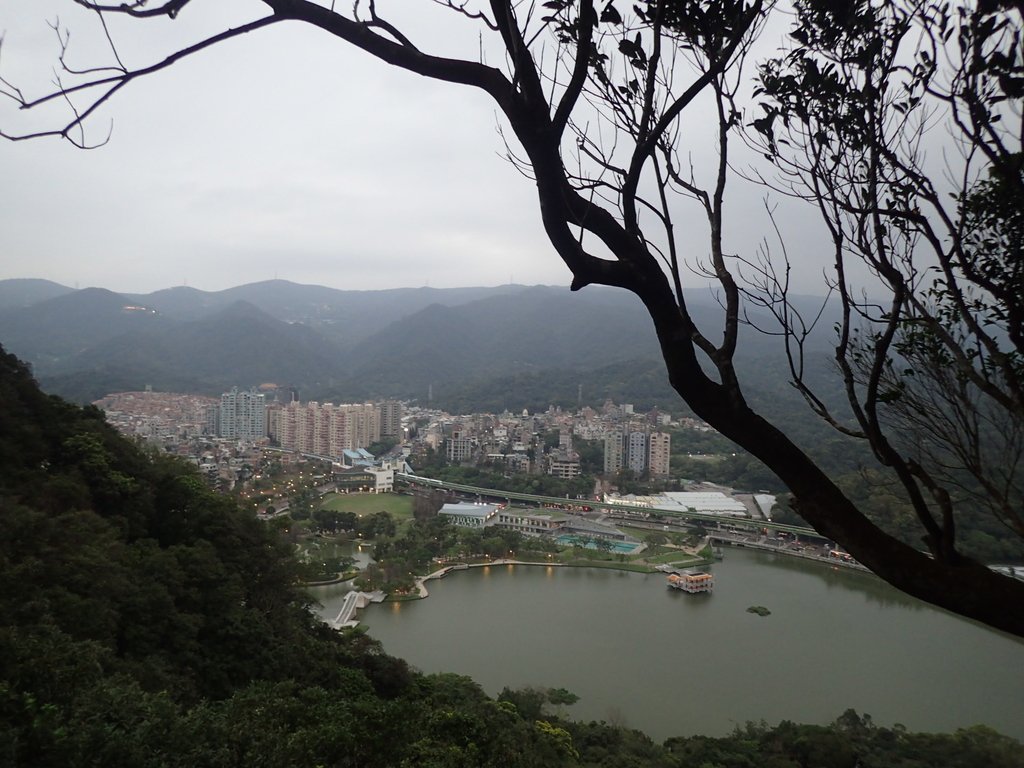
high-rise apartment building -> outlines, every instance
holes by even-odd
[[[278,421],[278,443],[285,449],[324,456],[341,457],[344,450],[364,448],[380,440],[380,410],[371,404],[335,404],[311,402],[303,404],[292,401],[282,408]]]
[[[402,426],[403,407],[401,402],[396,400],[388,400],[380,403],[378,407],[380,412],[380,436],[383,438],[396,438],[400,439],[403,437]]]
[[[364,448],[371,444],[380,440],[381,436],[381,412],[377,406],[371,404],[340,405],[338,409],[344,409],[348,416],[349,428],[352,444],[349,448]]]
[[[212,436],[216,436],[219,434],[220,404],[211,404],[204,407],[203,412],[204,434]]]
[[[639,431],[633,431],[628,434],[626,438],[625,459],[625,467],[639,475],[643,474],[647,468],[647,433]]]
[[[611,475],[620,471],[624,465],[624,436],[622,432],[617,429],[607,433],[604,440],[604,474]]]
[[[604,444],[604,474],[611,475],[623,469],[628,469],[639,475],[649,472],[651,476],[667,476],[669,472],[671,443],[670,434],[661,432],[649,433],[645,430],[633,429],[625,433],[619,429],[606,433]]]
[[[254,390],[240,391],[235,386],[231,391],[222,394],[219,412],[219,436],[232,439],[257,440],[264,438],[266,434],[265,421],[265,408],[264,395]]]
[[[670,467],[671,437],[669,433],[661,432],[653,432],[649,438],[649,452],[648,465],[651,476],[668,476]]]
[[[323,456],[339,455],[332,452],[331,423],[334,410],[331,404],[321,404],[313,402],[309,404],[313,412],[312,421],[311,452]]]
[[[267,436],[273,441],[278,441],[280,430],[281,408],[277,403],[272,403],[267,406],[265,413]]]

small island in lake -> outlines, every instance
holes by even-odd
[[[756,614],[763,617],[771,614],[771,611],[767,608],[763,606],[751,606],[747,608],[747,612]]]

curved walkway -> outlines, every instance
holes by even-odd
[[[357,609],[363,608],[372,602],[382,602],[387,594],[379,590],[371,593],[356,591],[352,591],[346,594],[341,608],[338,614],[330,624],[336,629],[348,628],[357,626],[358,622],[355,617]]]
[[[415,582],[420,598],[428,597],[429,593],[425,585],[426,581],[443,578],[454,572],[476,568],[503,565],[517,565],[563,567],[568,564],[557,562],[535,562],[504,558],[500,558],[486,563],[462,563],[441,568],[425,576],[416,578]]]
[[[765,550],[828,564],[871,572],[857,561],[845,562],[804,552],[789,550],[763,542],[737,537],[733,538],[711,534],[692,547],[679,547],[680,555],[696,556],[716,540],[736,546]],[[420,598],[430,597],[425,581],[444,578],[452,572],[476,568],[503,565],[515,565],[561,567],[573,567],[570,563],[543,561],[537,562],[503,558],[483,563],[461,563],[454,565],[445,566],[425,576],[417,577],[414,582]],[[653,571],[664,571],[667,567],[652,565]]]

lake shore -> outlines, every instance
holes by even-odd
[[[685,733],[724,734],[747,720],[829,722],[851,706],[883,723],[901,722],[916,730],[950,730],[983,722],[1018,738],[1024,733],[1013,714],[1019,691],[1005,671],[1023,663],[1024,644],[906,597],[874,577],[848,569],[822,568],[800,558],[776,558],[751,550],[735,553],[717,566],[714,595],[689,595],[668,589],[660,575],[560,565],[503,559],[465,569],[467,576],[429,587],[431,604],[396,602],[366,609],[361,622],[385,649],[427,672],[469,674],[494,696],[505,686],[565,687],[582,697],[571,713],[577,719],[617,719],[641,728],[656,739]],[[553,648],[571,648],[574,662],[568,666]],[[766,606],[768,616],[749,613],[750,606]],[[702,691],[698,697],[677,696],[681,690]],[[938,685],[937,669],[944,670],[946,683]]]

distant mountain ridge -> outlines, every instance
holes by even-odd
[[[162,368],[186,372],[197,380],[220,389],[241,383],[248,385],[268,381],[299,381],[319,385],[326,384],[343,373],[336,346],[314,331],[300,324],[288,324],[277,320],[248,302],[238,301],[215,313],[195,320],[149,328],[139,328],[102,342],[76,355],[55,368],[57,375],[109,366],[129,370],[134,369],[158,371]]]
[[[27,278],[23,279],[10,279],[0,281],[0,312],[10,309],[24,308],[43,301],[73,292],[75,289],[47,280]]]
[[[125,297],[105,289],[92,287],[58,295],[24,307],[8,308],[0,314],[0,337],[5,347],[21,358],[32,363],[37,372],[42,372],[95,345],[129,332],[163,324],[163,318],[156,313],[139,309]],[[0,292],[4,286],[5,281],[0,283]]]
[[[624,292],[596,291],[592,295],[570,294],[563,289],[538,286],[453,306],[433,305],[391,324],[352,349],[355,376],[383,391],[394,384],[394,372],[401,369],[403,386],[413,385],[422,389],[431,381],[465,380],[471,375],[534,371],[547,368],[593,369],[613,361],[656,356],[658,351],[650,323],[639,302]]]
[[[504,293],[522,290],[524,286],[510,285],[487,288],[404,288],[372,291],[342,290],[316,285],[298,284],[283,280],[268,280],[213,292],[206,292],[186,287],[177,287],[146,294],[126,294],[126,298],[143,303],[166,315],[177,319],[196,318],[215,313],[238,301],[249,303],[271,316],[286,323],[300,323],[318,331],[342,346],[350,346],[371,335],[384,326],[434,304],[452,306]]]
[[[447,289],[423,288],[374,291],[348,291],[276,280],[249,284],[214,293],[181,286],[145,294],[119,294],[99,288],[75,290],[44,281],[0,281],[0,344],[31,363],[45,389],[79,401],[91,401],[111,391],[142,388],[215,394],[233,385],[245,387],[267,382],[297,387],[303,399],[344,400],[390,397],[425,399],[434,388],[454,404],[500,399],[510,407],[574,399],[582,385],[588,401],[600,392],[660,402],[673,401],[650,320],[640,301],[626,291],[597,287],[574,293],[563,287],[514,285]],[[720,309],[710,292],[695,290],[686,295],[694,319],[709,331],[717,327]],[[744,359],[750,362],[764,356],[775,341],[745,329]]]

